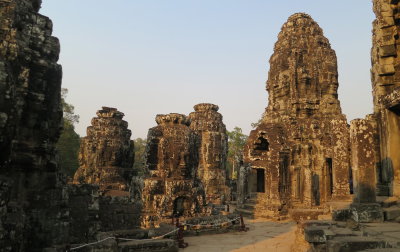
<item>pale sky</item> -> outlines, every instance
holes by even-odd
[[[75,112],[80,115],[80,122],[75,128],[81,136],[86,136],[86,128],[101,106],[115,107],[124,113],[132,133],[132,139],[147,136],[148,129],[156,125],[155,114],[177,113],[190,114],[195,104],[205,102],[218,104],[228,130],[241,126],[245,134],[249,134],[252,122],[257,122],[267,105],[267,94],[265,87],[269,66],[268,62],[281,27],[290,15],[297,12],[308,13],[318,22],[337,54],[339,69],[339,97],[343,111],[349,121],[372,112],[372,101],[370,75],[371,30],[374,17],[371,0],[289,0],[283,1],[267,0],[62,0],[43,0],[41,13],[52,18],[54,34],[61,42],[60,64],[63,68],[63,87],[69,90],[67,101],[75,106]]]

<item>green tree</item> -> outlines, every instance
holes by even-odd
[[[139,138],[135,138],[137,139],[134,139],[134,149],[135,155],[134,170],[137,171],[138,175],[143,175],[144,169],[144,157],[146,147],[146,143],[147,143],[146,139]]]
[[[243,150],[244,146],[246,143],[248,136],[243,134],[241,128],[237,127],[235,127],[233,131],[227,132],[228,136],[228,152],[227,165],[228,175],[229,173],[231,178],[235,179],[237,174],[237,169],[238,169],[243,158]]]
[[[68,91],[67,89],[63,88],[61,92],[61,101],[63,109],[63,129],[61,133],[60,137],[56,146],[58,150],[60,162],[59,163],[62,172],[68,176],[72,177],[79,166],[78,159],[78,153],[80,145],[80,137],[75,131],[74,124],[79,122],[79,115],[74,114],[74,106],[66,102],[66,98]]]

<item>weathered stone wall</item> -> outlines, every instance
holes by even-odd
[[[378,193],[382,195],[391,195],[400,196],[400,154],[399,156],[400,143],[400,60],[398,56],[399,52],[399,17],[400,3],[396,0],[373,0],[374,8],[376,19],[373,23],[373,47],[371,52],[372,62],[372,79],[374,107],[374,113],[377,118],[380,141],[380,165],[378,171]]]
[[[166,115],[156,115],[157,126],[150,129],[147,138],[147,142],[145,158],[145,165],[147,170],[147,174],[142,185],[138,187],[140,190],[141,199],[143,203],[143,213],[142,226],[147,227],[159,224],[161,220],[174,216],[193,217],[202,213],[205,202],[204,195],[204,190],[200,182],[197,178],[198,156],[198,139],[195,133],[189,128],[190,122],[185,115],[177,114],[170,114]]]
[[[100,209],[99,216],[101,223],[101,231],[123,230],[127,230],[136,228],[140,227],[141,214],[142,206],[140,201],[136,201],[127,196],[103,196],[99,198],[99,205]]]
[[[254,179],[259,186],[254,188],[259,194],[259,203],[255,209],[266,208],[283,213],[289,208],[319,208],[332,199],[344,199],[349,197],[349,129],[345,115],[342,114],[337,92],[338,86],[337,59],[334,51],[330,46],[328,39],[324,37],[322,30],[318,25],[308,14],[298,13],[291,16],[283,26],[275,45],[274,52],[270,59],[270,69],[267,84],[267,89],[269,96],[268,106],[259,126],[251,132],[245,149],[244,160],[258,171],[253,176],[264,176],[264,182],[260,185],[260,180]]]
[[[351,159],[354,191],[355,193],[354,202],[359,203],[376,203],[376,169],[375,167],[377,158],[376,153],[373,147],[377,144],[377,140],[375,132],[377,132],[376,122],[370,118],[368,119],[356,119],[351,121],[350,131],[351,145],[351,152],[352,156]]]
[[[68,201],[69,218],[70,224],[69,234],[70,236],[69,243],[74,244],[82,242],[87,242],[95,240],[97,232],[101,231],[102,225],[99,213],[100,210],[98,186],[94,185],[84,184],[82,185],[67,185]]]
[[[70,229],[69,232],[70,237],[69,241],[72,245],[84,242],[90,242],[96,240],[98,233],[119,230],[131,230],[140,227],[141,211],[141,202],[132,199],[128,196],[106,196],[101,193],[97,185],[89,184],[82,184],[78,185],[72,184],[67,186]]]
[[[62,113],[60,101],[60,94],[62,70],[61,65],[57,64],[60,47],[58,39],[52,36],[52,23],[50,19],[38,13],[42,1],[36,0],[0,0],[0,7],[0,178],[0,205],[0,247],[5,251],[41,251],[42,248],[55,243],[61,243],[67,239],[68,233],[68,215],[65,209],[66,198],[63,194],[55,156],[55,145],[60,133]]]
[[[74,176],[74,183],[83,183],[96,184],[100,185],[100,190],[127,190],[133,175],[133,164],[134,160],[133,141],[130,140],[131,132],[128,128],[128,123],[121,118],[125,115],[114,108],[104,107],[97,112],[97,117],[92,119],[92,126],[87,127],[87,136],[82,139],[80,147],[79,158],[80,166]]]
[[[211,202],[217,204],[223,204],[229,197],[229,189],[226,185],[226,165],[228,146],[228,137],[226,132],[226,128],[222,121],[222,115],[218,112],[219,106],[212,104],[202,103],[194,106],[195,112],[193,112],[189,115],[190,127],[198,136],[200,140],[199,149],[199,165],[197,171],[197,175],[204,187],[207,202]]]

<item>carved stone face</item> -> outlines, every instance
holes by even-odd
[[[324,36],[322,30],[314,20],[309,16],[305,14],[295,14],[289,18],[287,22],[283,25],[282,30],[275,45],[274,53],[270,59],[270,67],[267,84],[267,89],[269,93],[269,102],[267,110],[285,114],[289,112],[294,116],[299,116],[308,117],[314,115],[316,110],[320,110],[319,104],[324,104],[327,108],[325,113],[341,113],[337,96],[337,62],[335,53],[331,48],[328,40]],[[327,102],[325,101],[333,97],[333,101]]]

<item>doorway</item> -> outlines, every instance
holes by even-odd
[[[333,193],[333,165],[332,158],[326,158],[326,173],[327,179],[326,177],[327,185],[327,193],[328,197],[331,197]]]
[[[290,182],[289,163],[289,157],[288,153],[280,153],[279,175],[279,192],[281,199],[282,200],[291,198],[290,197]]]
[[[265,191],[265,169],[256,169],[257,171],[257,192],[262,193],[266,192]]]
[[[186,215],[187,210],[188,212],[189,206],[189,202],[187,198],[185,197],[179,197],[175,199],[174,204],[173,213],[174,217],[178,217]]]

